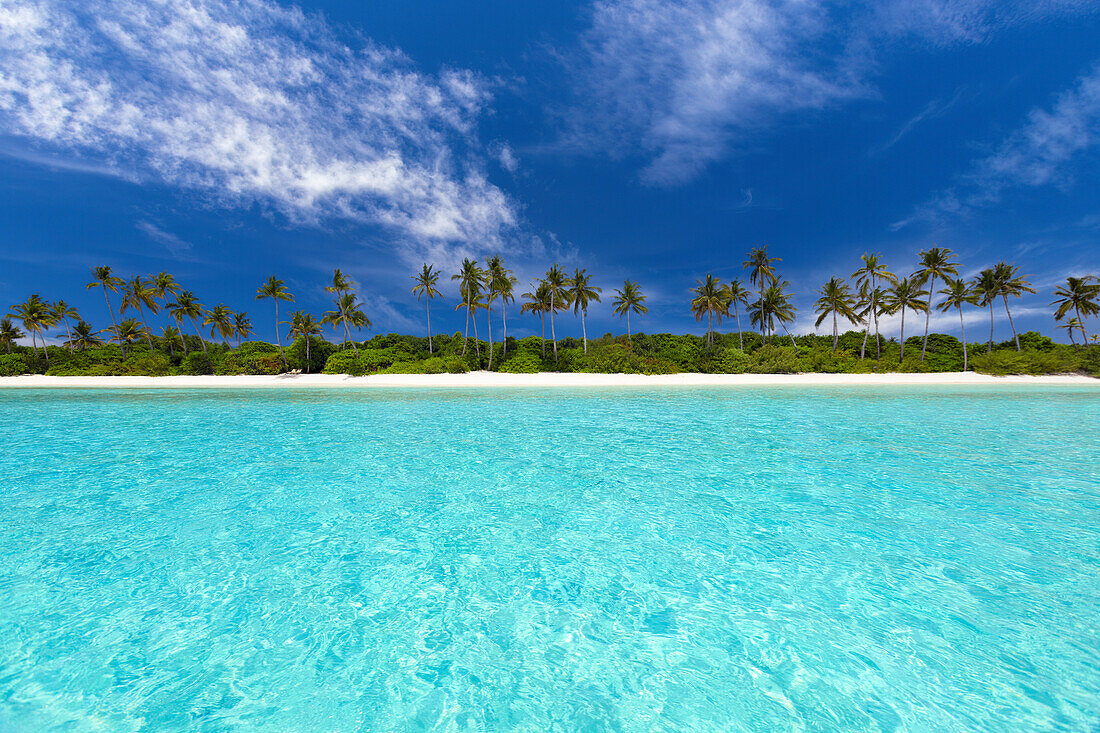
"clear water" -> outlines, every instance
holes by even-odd
[[[361,730],[698,731],[1091,731],[1100,723],[1100,389],[1023,389],[710,389],[671,391],[434,392],[420,391],[199,392],[9,391],[0,394],[0,469],[5,478],[0,518],[0,731],[356,731]]]

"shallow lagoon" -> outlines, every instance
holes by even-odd
[[[302,391],[32,390],[0,394],[0,467],[7,478],[0,520],[0,730],[747,730],[1089,730],[1100,717],[1100,394],[1092,387],[714,388],[663,390]]]

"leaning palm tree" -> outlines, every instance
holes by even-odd
[[[920,253],[919,269],[916,275],[920,281],[920,286],[928,282],[929,302],[929,307],[926,311],[926,321],[921,353],[921,362],[925,360],[932,307],[931,295],[935,290],[935,282],[938,277],[946,283],[951,278],[957,276],[958,263],[950,261],[953,255],[950,249],[939,247],[934,247]]]
[[[971,287],[972,291],[975,295],[980,306],[989,308],[990,322],[990,332],[988,344],[988,353],[992,352],[994,325],[993,305],[1000,292],[1000,284],[995,273],[992,268],[985,268],[975,278]]]
[[[1021,351],[1020,343],[1008,305],[1007,297],[1012,296],[1019,299],[1024,293],[1036,294],[1036,291],[1026,279],[1018,274],[1020,268],[1003,261],[996,264],[993,269],[998,285],[998,294],[1002,299],[1014,338],[1017,351]]]
[[[281,342],[281,337],[279,332],[278,305],[279,300],[293,302],[294,298],[285,285],[284,281],[271,275],[267,280],[257,291],[255,299],[272,299],[274,304],[277,344],[285,369],[287,362]]]
[[[540,320],[540,340],[542,357],[544,360],[546,355],[545,346],[545,316],[549,311],[551,304],[549,288],[545,281],[540,280],[531,292],[524,293],[520,296],[528,301],[521,306],[521,313],[531,312],[537,315]]]
[[[726,290],[729,297],[729,302],[733,309],[738,328],[739,344],[740,351],[744,351],[743,336],[739,316],[739,306],[747,306],[748,302],[749,292],[738,279],[734,279],[726,286]]]
[[[546,273],[545,281],[550,295],[550,318],[554,356],[556,362],[558,358],[554,314],[568,309],[569,303],[569,294],[566,283],[566,276],[556,263]]]
[[[503,332],[502,359],[506,356],[507,342],[507,328],[506,307],[508,303],[514,303],[514,288],[519,282],[511,270],[505,268],[500,256],[495,256],[488,261],[488,277],[491,281],[493,294],[500,299]]]
[[[613,313],[621,317],[625,315],[627,323],[628,344],[632,345],[632,339],[630,323],[630,313],[640,314],[648,313],[649,308],[645,305],[647,296],[642,293],[636,282],[626,279],[621,289],[616,289],[611,302],[613,306]]]
[[[125,313],[128,308],[135,308],[138,312],[143,328],[143,332],[148,342],[149,348],[153,351],[152,337],[144,317],[144,308],[148,309],[155,315],[159,310],[159,306],[156,301],[155,291],[151,283],[146,281],[140,276],[135,276],[125,281],[123,287],[123,297],[120,309],[120,314]]]
[[[66,329],[68,339],[67,344],[72,341],[72,332],[69,325],[70,318],[80,321],[79,313],[76,308],[68,304],[63,300],[58,300],[52,306],[52,314],[55,321],[62,321]],[[68,345],[70,352],[72,352],[72,346]]]
[[[964,361],[963,372],[968,370],[968,357],[965,333],[965,322],[962,310],[964,305],[977,305],[980,298],[962,278],[946,279],[946,287],[938,292],[944,296],[944,300],[936,306],[937,310],[944,311],[954,308],[958,310],[960,318],[960,330]]]
[[[148,336],[146,328],[135,319],[130,318],[123,320],[108,330],[113,334],[110,340],[117,343],[121,346],[124,358],[128,355],[128,347],[137,341]]]
[[[1075,339],[1075,331],[1081,330],[1080,331],[1084,332],[1083,325],[1079,319],[1075,317],[1073,317],[1059,327],[1067,331],[1067,333],[1075,350],[1078,351],[1079,349]],[[1090,348],[1089,344],[1085,342],[1086,348]]]
[[[85,321],[81,320],[73,327],[73,334],[68,344],[78,351],[83,351],[88,348],[102,346],[104,342],[99,337],[99,331],[95,331],[91,325]]]
[[[189,319],[200,340],[204,354],[208,353],[206,345],[196,319],[205,317],[206,313],[192,291],[185,290],[176,295],[176,300],[166,305],[171,315],[178,321],[185,317]]]
[[[11,317],[4,316],[0,321],[0,344],[5,346],[8,354],[12,354],[12,348],[17,339],[24,337],[26,333],[21,330],[12,322]]]
[[[750,283],[757,288],[759,298],[762,299],[764,290],[779,281],[773,264],[782,260],[779,258],[769,258],[767,252],[767,245],[754,248],[748,253],[748,259],[742,263],[742,267],[748,270]]]
[[[1100,314],[1100,282],[1094,282],[1088,277],[1081,278],[1072,276],[1067,278],[1066,284],[1056,289],[1054,293],[1057,299],[1050,304],[1058,306],[1055,312],[1055,320],[1060,321],[1072,310],[1075,315],[1074,320],[1081,333],[1084,343],[1088,346],[1088,335],[1085,330],[1084,317]]]
[[[228,340],[233,334],[233,312],[227,307],[223,305],[217,305],[204,315],[203,326],[210,326],[210,335],[213,341],[220,335],[223,339],[223,345],[229,347]]]
[[[44,335],[44,331],[56,323],[52,306],[46,301],[42,300],[38,294],[34,292],[25,302],[15,305],[9,316],[18,319],[32,338],[32,349],[37,350],[37,337],[41,336],[43,355],[48,363],[49,356]]]
[[[174,352],[177,347],[183,348],[183,341],[181,333],[178,328],[171,326],[165,326],[159,339],[162,348],[168,348],[170,356],[174,356]]]
[[[233,332],[237,339],[238,349],[241,345],[242,339],[246,339],[251,335],[253,331],[250,319],[246,313],[242,312],[236,312],[233,317]]]
[[[336,268],[333,275],[332,284],[324,288],[325,293],[334,294],[334,301],[338,310],[342,310],[344,301],[343,295],[353,292],[355,283],[345,276],[342,272],[340,268]],[[349,322],[345,314],[338,321],[343,325],[345,338],[343,343],[344,345],[351,340],[350,333]],[[356,344],[352,341],[353,347],[358,356],[358,349]]]
[[[777,320],[791,339],[793,346],[797,347],[794,337],[785,325],[793,321],[797,310],[790,301],[789,295],[784,290],[789,283],[785,281],[775,283],[767,287],[761,294],[759,300],[750,305],[750,318],[753,323],[759,325],[766,341],[767,335],[775,332],[775,324]]]
[[[331,325],[335,331],[338,326],[343,328],[346,336],[350,336],[350,328],[358,330],[365,326],[369,327],[371,323],[361,309],[361,305],[355,292],[345,291],[336,300],[336,309],[325,313],[322,317],[321,324]],[[359,354],[356,342],[351,341],[357,357]]]
[[[440,291],[435,287],[438,283],[440,273],[424,262],[421,272],[417,275],[411,276],[415,283],[411,292],[417,295],[418,302],[425,295],[425,301],[429,347],[429,354],[433,353],[430,317],[430,300],[441,295]]]
[[[884,304],[886,313],[891,314],[900,312],[901,316],[900,331],[900,347],[899,364],[903,362],[905,342],[904,331],[906,310],[911,310],[915,312],[927,312],[929,308],[928,301],[924,298],[928,295],[928,291],[921,289],[919,275],[908,278],[902,278],[886,291],[886,297]]]
[[[305,370],[308,374],[311,361],[311,357],[310,346],[312,337],[321,335],[321,324],[316,321],[313,316],[303,311],[299,310],[291,314],[290,329],[290,335],[292,339],[299,338],[305,338],[306,357]]]
[[[868,324],[868,330],[872,320],[874,325],[876,338],[876,361],[881,362],[881,342],[878,317],[881,312],[881,304],[882,290],[878,287],[880,280],[894,285],[897,281],[897,276],[887,270],[877,254],[862,254],[863,266],[856,271],[853,275],[857,283],[868,283],[867,293],[869,300],[866,310],[869,319]]]
[[[92,282],[87,284],[86,288],[90,289],[98,287],[102,288],[104,295],[112,320],[113,325],[117,326],[117,321],[107,292],[118,292],[123,283],[122,279],[117,277],[112,274],[112,268],[108,266],[99,266],[92,268],[94,278]]]
[[[728,292],[721,282],[708,272],[704,280],[698,280],[695,288],[691,291],[694,296],[690,303],[692,313],[699,323],[705,316],[708,322],[707,331],[707,352],[710,352],[713,342],[714,322],[716,318],[720,321],[722,314],[728,310],[729,304]]]
[[[838,326],[838,318],[842,318],[851,323],[855,323],[859,318],[855,306],[855,300],[850,291],[848,283],[834,276],[822,286],[818,292],[820,296],[815,303],[814,308],[818,316],[815,325],[816,329],[827,317],[832,316],[833,345],[831,351],[836,352],[839,337]]]
[[[476,308],[482,305],[480,301],[483,278],[483,272],[478,266],[476,261],[465,257],[459,274],[453,275],[451,279],[459,281],[461,304],[456,306],[456,310],[465,308],[466,312],[466,322],[464,334],[462,355],[466,354],[470,318]],[[477,326],[475,318],[474,328],[475,332],[475,349],[480,360],[480,349],[477,337]]]
[[[592,302],[600,302],[600,295],[602,288],[592,285],[590,281],[592,276],[588,275],[585,269],[576,269],[574,275],[567,283],[567,296],[573,305],[574,315],[580,315],[582,323],[582,332],[583,352],[587,353],[586,319],[588,306]]]

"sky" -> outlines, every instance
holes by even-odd
[[[86,289],[92,267],[107,264],[121,277],[168,271],[205,303],[249,312],[258,338],[275,338],[271,304],[254,300],[256,288],[271,274],[286,280],[298,307],[318,315],[332,306],[324,289],[336,266],[355,279],[374,333],[424,333],[425,307],[410,293],[411,275],[427,261],[443,271],[443,299],[432,302],[433,330],[454,332],[463,326],[453,274],[464,257],[500,255],[521,280],[520,294],[553,263],[590,272],[606,297],[589,310],[588,334],[621,333],[625,325],[611,313],[610,292],[629,277],[647,294],[650,313],[631,322],[636,331],[704,332],[689,312],[690,288],[706,274],[746,279],[741,264],[750,248],[767,244],[799,307],[795,332],[813,331],[815,290],[831,276],[850,277],[864,253],[880,252],[892,272],[910,274],[924,248],[947,246],[968,276],[1002,259],[1016,264],[1040,292],[1011,303],[1017,327],[1056,336],[1050,293],[1067,275],[1100,274],[1100,10],[1095,0],[608,0],[538,3],[491,0],[307,0],[0,0],[0,308],[35,293],[72,303],[95,327],[110,325],[100,291]],[[521,316],[511,306],[509,335],[537,334],[538,320]],[[958,314],[936,314],[933,329],[958,335]],[[558,334],[580,335],[572,315],[558,317]],[[968,312],[967,327],[988,329],[988,312]],[[1011,336],[1002,312],[997,312],[997,339]]]

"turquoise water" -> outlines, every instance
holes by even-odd
[[[0,731],[372,731],[377,730],[698,731],[1095,731],[1100,715],[1100,389],[1086,388],[707,389],[667,391],[7,391],[0,393],[0,470],[7,477],[0,516]]]

